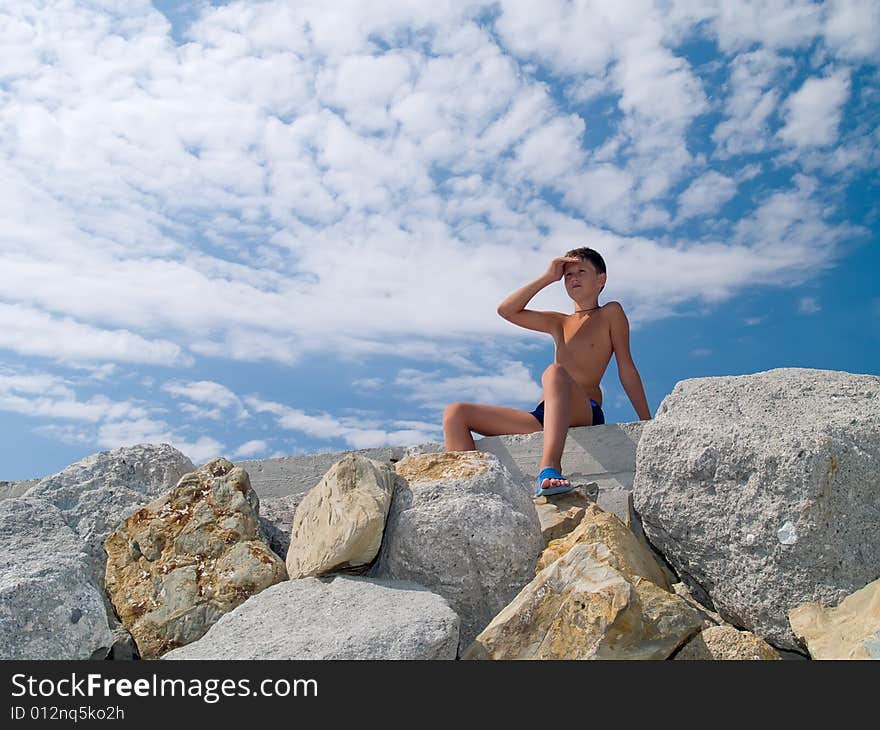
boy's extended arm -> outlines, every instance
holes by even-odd
[[[640,376],[631,356],[629,342],[629,324],[622,307],[619,303],[613,302],[614,306],[611,310],[611,336],[613,349],[617,361],[619,378],[640,420],[648,420],[652,418]]]
[[[519,289],[504,300],[498,307],[497,311],[502,317],[522,311],[528,303],[536,294],[547,286],[555,281],[546,274],[541,277]]]

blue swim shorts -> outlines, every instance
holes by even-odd
[[[601,425],[605,423],[604,414],[600,405],[592,399],[590,399],[593,421],[592,425]],[[543,427],[544,421],[544,401],[542,400],[535,409],[531,412]]]

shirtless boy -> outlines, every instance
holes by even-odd
[[[603,397],[599,385],[613,353],[616,357],[619,378],[639,418],[645,420],[652,418],[639,374],[630,353],[628,320],[620,303],[613,301],[600,306],[597,298],[606,283],[607,275],[604,260],[596,250],[584,247],[569,251],[562,257],[554,258],[544,275],[512,294],[500,304],[497,311],[505,319],[522,327],[551,334],[555,343],[555,360],[542,374],[543,395],[541,403],[532,412],[505,407],[458,402],[445,408],[443,419],[446,452],[475,450],[471,431],[484,436],[531,433],[541,430],[545,432],[541,465],[535,496],[562,493],[572,489],[571,482],[560,474],[562,452],[569,427],[598,425],[605,422],[601,407]],[[526,305],[539,291],[564,277],[565,290],[573,302],[573,313],[527,310]]]

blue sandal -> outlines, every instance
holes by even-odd
[[[537,478],[537,490],[534,496],[536,497],[564,493],[572,490],[573,486],[570,481],[568,485],[563,485],[553,486],[543,489],[541,487],[541,483],[546,479],[557,479],[562,480],[566,479],[553,467],[548,466],[541,470]]]

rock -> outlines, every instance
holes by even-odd
[[[681,381],[662,402],[654,419],[645,423],[637,450],[633,497],[647,536],[688,584],[695,583],[705,590],[718,613],[729,623],[750,630],[781,648],[799,649],[787,619],[788,611],[808,601],[830,605],[876,578],[880,558],[880,467],[880,377],[824,370],[790,368],[742,376],[702,378]]]
[[[274,552],[284,559],[289,551],[291,530],[295,512],[304,494],[295,494],[278,497],[260,497],[260,514],[259,519],[261,533]]]
[[[727,625],[721,616],[699,602],[693,595],[689,587],[684,582],[679,582],[672,585],[672,591],[679,596],[688,602],[693,608],[699,612],[703,620],[703,629],[719,625]]]
[[[594,503],[583,492],[575,490],[565,493],[554,495],[537,497],[533,498],[541,527],[542,534],[546,542],[560,538],[572,531],[579,523],[585,512],[587,506]]]
[[[16,498],[23,495],[27,490],[40,481],[40,479],[30,479],[32,480],[10,481],[0,480],[0,500],[11,498]]]
[[[603,511],[594,505],[588,505],[577,528],[563,538],[551,541],[537,561],[536,572],[539,572],[570,550],[576,544],[595,544],[603,546],[602,557],[594,550],[593,557],[608,563],[631,581],[637,576],[651,581],[664,590],[670,591],[669,584],[663,571],[648,547],[638,540],[632,532],[626,528],[616,515]]]
[[[115,627],[112,631],[112,644],[108,653],[105,659],[121,661],[135,660],[140,658],[136,642],[129,632],[120,624]]]
[[[52,503],[33,497],[20,497],[0,501],[0,659],[49,660],[88,659],[96,654],[107,653],[111,640],[102,593],[90,578],[88,556],[81,550],[81,540],[67,525],[60,511]]]
[[[214,622],[252,595],[288,577],[283,563],[258,534],[258,498],[250,486],[247,473],[220,456],[190,474],[184,476],[170,493],[152,502],[127,519],[106,540],[107,561],[106,588],[119,618],[135,639],[141,657],[151,658],[201,637]]]
[[[675,660],[781,660],[779,653],[759,637],[748,631],[740,631],[728,624],[705,628],[685,645],[675,656]]]
[[[607,563],[594,559],[596,545],[576,544],[561,557],[548,565],[491,622],[464,654],[465,659],[665,659],[700,629],[701,617],[682,599],[660,588],[650,581],[637,577],[631,582],[620,572]]]
[[[459,619],[443,598],[413,583],[375,580],[336,575],[330,579],[307,578],[285,581],[262,591],[216,622],[200,640],[164,654],[163,659],[280,660],[330,659],[456,659]]]
[[[286,558],[287,571],[291,579],[325,574],[341,567],[353,567],[366,565],[374,559],[380,547],[386,518],[394,489],[394,472],[385,464],[349,453],[330,468],[316,486],[306,494],[296,509],[291,530],[290,546]]]
[[[148,502],[171,489],[183,475],[194,470],[194,466],[188,458],[168,444],[141,444],[135,446],[123,447],[91,455],[67,467],[60,472],[42,479],[28,489],[24,496],[37,497],[47,500],[60,509],[66,522],[80,537],[89,556],[90,571],[97,585],[102,585],[105,571],[106,556],[102,548],[103,542],[122,520]]]
[[[477,451],[412,455],[395,464],[399,478],[388,516],[381,550],[370,572],[371,577],[413,581],[443,596],[461,618],[461,640],[464,646],[532,579],[535,559],[544,545],[536,512],[530,497],[494,455]]]
[[[838,606],[830,608],[814,604],[806,604],[789,611],[789,620],[794,633],[805,642],[812,659],[880,659],[880,578],[843,599]]]

